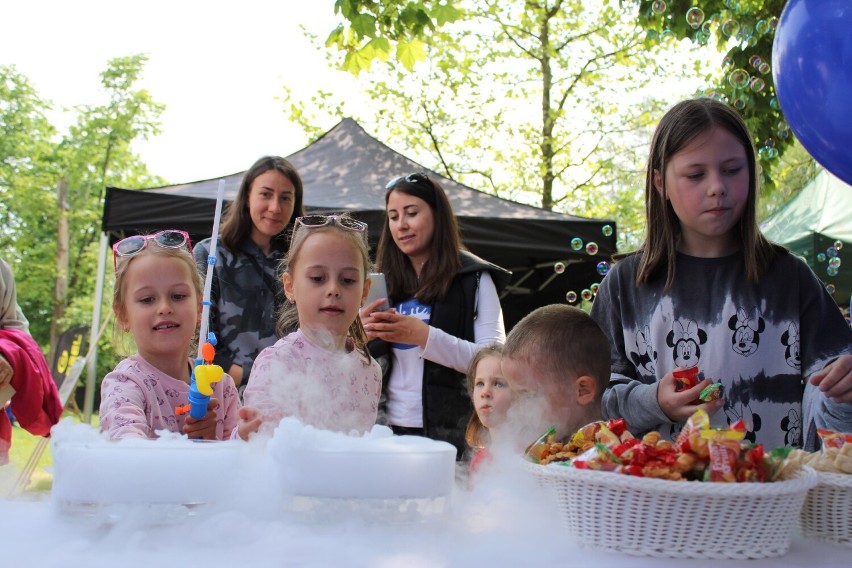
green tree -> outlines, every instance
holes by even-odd
[[[75,324],[88,324],[92,307],[104,189],[106,185],[149,186],[162,182],[152,175],[132,150],[132,142],[157,134],[163,105],[155,102],[147,91],[137,86],[147,59],[143,54],[111,59],[100,78],[107,100],[104,104],[82,106],[75,109],[77,121],[60,136],[44,117],[51,105],[39,99],[27,80],[13,69],[6,68],[1,71],[5,85],[18,85],[3,91],[3,129],[15,132],[18,142],[1,145],[3,168],[0,183],[3,198],[0,212],[5,222],[0,237],[0,247],[15,265],[22,307],[30,320],[32,334],[43,345],[48,344],[52,326],[62,328]],[[69,233],[67,274],[61,274],[56,262],[58,247],[56,229],[61,217],[56,188],[63,177],[70,186],[68,219]],[[67,296],[54,298],[58,278],[67,277]],[[106,366],[115,363],[108,357],[101,360]]]
[[[707,82],[706,48],[685,46],[698,54],[686,66],[689,76],[675,84],[671,79],[673,65],[680,72],[685,59],[668,44],[648,46],[645,31],[636,24],[634,5],[612,0],[593,3],[568,0],[501,2],[493,0],[459,0],[452,3],[457,19],[399,31],[394,29],[385,39],[418,37],[428,58],[411,71],[405,64],[389,56],[383,65],[367,70],[357,69],[368,98],[373,102],[374,116],[359,119],[394,145],[407,148],[420,161],[450,178],[514,199],[576,214],[615,217],[628,245],[638,240],[642,227],[642,166],[653,126],[667,106]],[[315,121],[317,114],[291,105],[291,118]],[[333,114],[341,109],[324,96],[312,102]],[[404,2],[382,3],[381,10],[410,5]],[[360,10],[378,9],[376,3],[358,2]],[[419,6],[450,5],[422,2]],[[378,24],[370,33],[383,33]]]
[[[640,0],[638,21],[648,32],[648,42],[653,43],[675,39],[688,39],[698,45],[715,45],[724,53],[705,92],[709,96],[729,103],[740,112],[754,136],[764,174],[764,186],[769,196],[775,191],[780,157],[793,145],[794,138],[777,100],[772,72],[772,49],[777,23],[787,0],[703,0],[698,5],[691,0]]]

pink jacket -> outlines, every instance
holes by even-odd
[[[59,421],[63,408],[57,389],[46,361],[39,346],[31,336],[21,329],[9,328],[0,330],[0,352],[9,362],[14,369],[14,373],[11,384],[16,391],[12,398],[12,410],[20,426],[32,434],[47,437],[52,426]],[[8,450],[11,443],[11,424],[5,411],[0,411],[0,464],[8,462]]]

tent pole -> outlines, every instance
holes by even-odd
[[[99,331],[100,327],[101,309],[103,298],[104,279],[106,254],[109,242],[108,234],[104,232],[101,236],[98,260],[98,267],[95,298],[92,315],[92,324],[90,330],[90,348],[91,355],[87,362],[87,374],[84,403],[84,422],[90,424],[92,415],[96,382],[96,374],[97,352],[96,344],[100,338]]]

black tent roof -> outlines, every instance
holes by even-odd
[[[312,144],[287,157],[299,171],[305,187],[305,209],[310,212],[348,211],[370,225],[370,241],[376,243],[383,218],[385,185],[393,177],[422,170],[435,177],[446,191],[460,224],[464,243],[475,254],[513,271],[514,275],[509,289],[518,310],[504,308],[508,325],[518,319],[511,312],[525,313],[536,306],[565,300],[566,291],[573,289],[578,293],[601,279],[594,266],[615,252],[615,223],[611,220],[590,219],[562,214],[496,197],[450,180],[401,155],[371,136],[352,119],[346,118]],[[219,181],[225,179],[225,201],[233,201],[244,171],[218,178],[156,188],[136,189],[107,188],[103,216],[103,230],[113,237],[168,228],[182,228],[195,237],[208,236],[211,230]],[[573,250],[570,243],[574,238],[596,243],[599,249],[596,256]],[[569,265],[563,274],[557,274],[552,267],[559,260]],[[613,229],[609,236],[603,232],[607,225]]]

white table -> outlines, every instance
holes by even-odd
[[[307,523],[274,508],[252,505],[242,510],[202,511],[195,515],[165,521],[130,509],[118,520],[107,524],[87,517],[61,515],[48,497],[0,501],[0,567],[35,566],[41,568],[77,566],[95,567],[147,568],[160,566],[225,567],[321,566],[410,567],[415,568],[521,566],[592,566],[596,568],[651,567],[655,568],[744,567],[804,567],[813,568],[850,566],[851,549],[795,537],[787,555],[777,558],[732,561],[663,559],[631,556],[579,548],[561,533],[561,527],[550,507],[519,497],[505,487],[456,495],[451,512],[437,520],[411,524],[366,523],[354,517]]]

